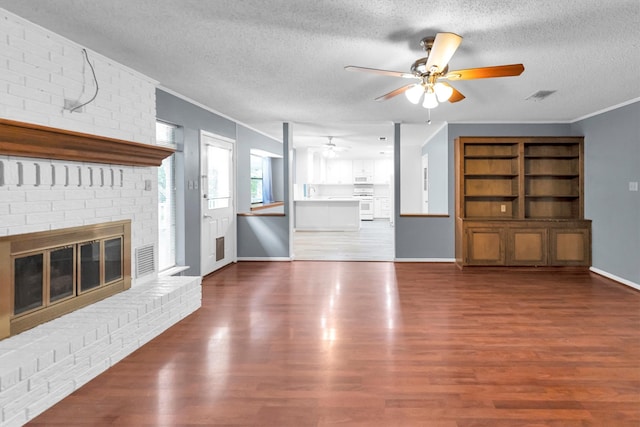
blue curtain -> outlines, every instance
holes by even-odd
[[[268,203],[273,202],[272,187],[272,176],[271,157],[263,157],[263,173],[262,177],[263,183],[262,187],[263,197],[263,203]]]

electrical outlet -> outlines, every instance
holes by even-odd
[[[501,204],[500,207],[500,211],[503,213],[507,212],[506,211],[506,206],[505,204]]]
[[[64,99],[64,110],[65,110],[69,111],[73,109],[78,105],[79,105],[77,101],[68,99]],[[80,107],[82,108],[75,109],[74,112],[82,112],[84,111],[84,107]]]
[[[629,182],[629,191],[635,192],[639,191],[638,182]]]

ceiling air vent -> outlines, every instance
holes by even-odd
[[[534,101],[535,102],[541,101],[543,100],[552,94],[556,92],[556,90],[541,90],[534,93],[525,99],[526,100]]]
[[[154,259],[155,258],[154,247],[153,245],[149,245],[142,247],[136,248],[135,252],[136,258],[136,277],[138,278],[144,276],[153,272],[155,264]]]

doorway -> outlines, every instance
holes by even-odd
[[[201,236],[201,275],[204,276],[236,260],[236,241],[235,166],[235,157],[234,153],[235,141],[216,135],[201,131],[201,169],[202,173],[201,198],[201,219],[202,223]]]
[[[393,162],[392,127],[387,124],[349,125],[336,125],[328,129],[313,128],[307,124],[293,134],[294,154],[291,167],[293,204],[292,209],[292,258],[299,260],[393,261],[395,257],[394,233]],[[327,141],[315,135],[325,133],[332,135]]]

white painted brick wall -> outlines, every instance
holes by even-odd
[[[97,53],[88,50],[89,60],[94,67],[100,88],[97,98],[85,108],[83,113],[64,111],[64,99],[83,103],[93,96],[95,85],[91,71],[85,61],[81,46],[67,39],[31,23],[0,8],[0,94],[2,98],[0,105],[0,116],[6,118],[145,143],[153,144],[155,137],[155,87],[157,82]]]
[[[22,425],[84,384],[199,307],[201,302],[200,278],[175,277],[151,280],[145,276],[145,283],[137,283],[129,290],[0,342],[0,426]],[[89,101],[95,90],[93,77],[82,53],[82,46],[0,9],[0,117],[8,119],[150,144],[155,144],[155,81],[88,49],[89,59],[95,70],[100,90],[95,100],[77,113],[64,110],[65,99],[81,102]],[[11,235],[127,219],[132,220],[132,249],[157,243],[157,168],[122,166],[0,156],[0,236]],[[151,181],[151,191],[144,190],[146,181]],[[132,271],[137,270],[132,258]]]
[[[201,277],[161,277],[41,325],[16,336],[0,341],[0,426],[5,427],[22,425],[59,401],[173,325],[201,307]]]
[[[0,117],[8,119],[150,144],[155,144],[155,81],[88,49],[89,61],[94,66],[100,89],[96,99],[80,112],[69,112],[63,108],[66,99],[83,103],[93,96],[95,88],[92,74],[82,52],[82,46],[27,21],[0,8]],[[157,245],[157,169],[153,168],[30,159],[0,155],[0,236],[27,233],[125,219],[132,219],[132,249],[150,244]],[[145,191],[146,180],[152,182],[152,191]],[[135,259],[131,269],[135,272]]]

